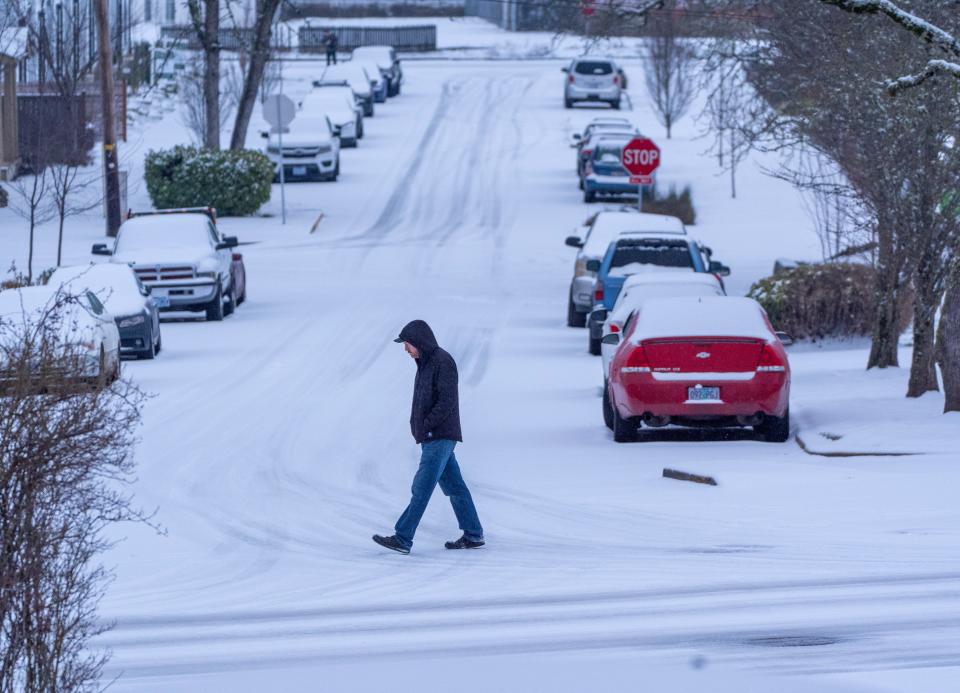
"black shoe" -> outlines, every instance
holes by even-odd
[[[449,542],[445,542],[445,548],[453,550],[458,549],[476,549],[485,545],[484,540],[477,541],[469,540],[465,535],[455,541]]]
[[[410,554],[410,549],[402,546],[393,534],[392,536],[385,537],[378,535],[373,535],[372,540],[381,546],[398,552],[402,554]]]

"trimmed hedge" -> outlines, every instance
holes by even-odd
[[[145,162],[145,175],[148,192],[156,209],[204,206],[215,207],[219,216],[246,216],[254,213],[269,200],[275,167],[263,153],[250,150],[236,151],[230,150],[216,151],[176,145],[173,149],[148,152]]]
[[[874,311],[876,275],[872,266],[853,263],[806,264],[784,271],[755,283],[747,294],[763,306],[775,328],[786,332],[796,339],[821,339],[827,337],[870,336]]]

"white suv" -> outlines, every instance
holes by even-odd
[[[607,102],[615,109],[620,108],[623,79],[623,72],[613,60],[597,58],[576,58],[568,66],[561,69],[567,76],[564,93],[564,103],[566,108],[571,108],[575,103],[583,101]]]
[[[307,113],[301,110],[289,127],[289,131],[282,134],[284,177],[284,182],[299,181],[336,181],[340,172],[340,139],[329,117],[325,114]],[[274,182],[280,182],[280,136],[276,133],[263,133],[268,139],[266,154],[275,167]]]
[[[152,297],[161,310],[204,311],[208,320],[218,321],[232,313],[236,305],[232,277],[232,249],[238,245],[237,237],[222,237],[214,224],[212,210],[162,210],[158,212],[136,214],[122,223],[112,250],[102,243],[93,245],[92,254],[110,256],[110,262],[130,265],[143,284],[150,288]]]

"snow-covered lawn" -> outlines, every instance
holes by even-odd
[[[124,675],[112,690],[622,690],[653,681],[668,690],[798,690],[862,683],[912,693],[943,691],[960,664],[960,510],[956,504],[958,422],[935,417],[936,397],[902,401],[903,373],[863,373],[864,344],[793,352],[795,409],[800,428],[841,434],[838,444],[897,438],[918,421],[932,421],[922,457],[831,458],[807,455],[795,444],[761,444],[745,433],[647,432],[640,444],[615,445],[601,418],[599,359],[587,356],[585,331],[563,327],[573,254],[562,241],[594,208],[581,203],[568,138],[598,111],[563,109],[557,62],[409,62],[404,96],[379,106],[359,149],[344,151],[340,183],[288,185],[289,223],[280,225],[278,189],[260,217],[222,220],[223,232],[259,243],[245,247],[250,301],[224,323],[164,322],[164,351],[155,362],[126,362],[124,371],[151,392],[139,449],[138,498],[169,531],[162,537],[140,526],[120,528],[126,538],[108,558],[118,570],[102,611],[118,625],[100,641],[114,650],[110,673]],[[741,294],[780,257],[818,257],[819,244],[794,190],[763,175],[755,159],[743,167],[736,201],[688,118],[668,142],[646,107],[638,64],[629,62],[635,120],[664,150],[660,182],[692,185],[699,218],[694,230],[732,269],[729,292]],[[485,526],[488,546],[477,552],[445,552],[442,541],[458,536],[450,506],[438,491],[408,557],[383,552],[369,535],[389,530],[405,503],[418,456],[407,427],[414,366],[392,339],[406,320],[424,317],[459,363],[465,441],[457,453]],[[185,140],[185,132],[174,114],[134,132],[124,154],[135,179],[146,149]],[[67,261],[84,262],[103,222],[93,216],[69,222]],[[1,256],[23,265],[26,247],[23,221],[0,209]],[[666,466],[715,476],[717,488],[662,479]],[[316,63],[287,65],[289,93],[305,92]],[[50,265],[54,237],[48,227],[40,235],[38,268]],[[743,671],[798,680],[740,684]],[[142,185],[131,192],[132,207],[149,204]],[[689,670],[693,658],[705,658],[706,669]]]

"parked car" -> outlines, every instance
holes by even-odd
[[[356,135],[358,139],[363,139],[364,133],[364,109],[363,104],[359,102],[353,90],[347,85],[343,83],[324,84],[316,80],[313,84],[313,92],[323,92],[325,96],[330,97],[338,93],[345,103],[350,104],[355,114],[355,120],[357,124],[357,130]]]
[[[621,159],[623,147],[633,139],[635,134],[624,133],[610,134],[605,132],[596,140],[589,157],[583,162],[580,187],[583,192],[583,202],[590,203],[596,201],[598,197],[620,196],[624,195],[635,196],[639,194],[639,185],[630,182],[630,173],[622,166]]]
[[[314,86],[337,85],[349,86],[354,93],[358,103],[362,105],[365,117],[372,117],[374,113],[374,96],[370,78],[363,66],[359,64],[353,64],[349,62],[327,66],[319,80],[314,82]]]
[[[379,67],[376,61],[366,59],[362,57],[352,59],[350,63],[360,65],[365,70],[370,81],[375,103],[381,103],[386,102],[388,94],[388,81]]]
[[[151,289],[143,284],[130,266],[116,263],[101,263],[57,268],[48,280],[48,285],[71,293],[92,292],[115,320],[119,333],[121,355],[152,360],[162,347],[158,302],[151,297]]]
[[[352,96],[347,88],[327,89],[315,89],[306,95],[300,103],[300,113],[308,117],[316,117],[324,113],[334,127],[334,134],[338,136],[342,147],[355,147],[362,132],[362,112],[357,112]]]
[[[622,138],[628,141],[634,137],[640,136],[640,131],[628,124],[610,123],[604,123],[589,129],[589,133],[578,141],[576,164],[578,176],[580,180],[580,189],[583,190],[583,178],[586,165],[593,157],[594,151],[599,141],[607,137]]]
[[[242,305],[246,301],[247,293],[247,289],[246,272],[242,254],[234,252],[232,256],[231,270],[232,274],[232,282],[236,296],[236,306]]]
[[[623,334],[610,334],[604,339],[620,344],[610,365],[608,394],[614,438],[618,443],[634,440],[641,425],[659,427],[671,424],[696,427],[712,426],[751,426],[767,442],[785,442],[789,437],[790,366],[782,340],[788,337],[775,333],[763,309],[753,299],[737,297],[657,298],[646,301],[635,320]]]
[[[644,232],[622,234],[609,244],[603,260],[587,263],[598,268],[594,290],[595,308],[612,309],[627,278],[632,275],[642,273],[700,272],[705,273],[716,270],[717,274],[729,274],[729,269],[719,263],[707,265],[701,245],[693,239],[666,234]],[[588,337],[588,352],[594,355],[600,355],[601,326],[593,317],[598,314],[594,311],[587,317]]]
[[[621,104],[622,86],[623,79],[620,68],[614,60],[598,58],[577,58],[561,70],[567,74],[564,92],[564,104],[567,109],[579,102],[587,101],[607,103],[615,109],[619,109]]]
[[[281,135],[275,132],[263,133],[267,138],[266,154],[274,164],[275,169],[274,182],[280,182],[280,162],[283,161],[285,182],[337,181],[340,171],[340,140],[330,119],[324,114],[319,115],[302,113],[290,124],[288,131],[282,134],[283,153],[281,158],[280,145]]]
[[[353,60],[360,58],[374,61],[387,79],[387,97],[400,95],[403,78],[401,62],[396,52],[392,46],[380,46],[365,46],[354,49],[352,56]]]
[[[649,232],[685,236],[686,230],[682,222],[674,216],[641,213],[632,207],[625,207],[618,210],[607,210],[594,214],[581,229],[580,234],[566,237],[565,244],[578,249],[575,260],[574,270],[569,292],[567,322],[569,327],[585,327],[587,315],[594,307],[594,291],[598,264],[592,269],[587,268],[591,261],[598,261],[602,259],[612,241],[622,234]]]
[[[698,273],[679,272],[673,273],[639,274],[628,277],[612,310],[601,308],[596,311],[599,315],[591,314],[591,321],[601,325],[601,350],[604,396],[604,419],[608,426],[612,426],[612,415],[606,395],[608,384],[609,365],[616,351],[617,345],[603,342],[603,337],[612,334],[623,333],[642,308],[643,303],[649,299],[692,296],[724,296],[725,292],[717,277],[708,273]]]
[[[236,296],[232,280],[232,249],[238,245],[237,237],[222,237],[216,227],[212,210],[189,209],[185,210],[166,210],[155,213],[139,213],[128,218],[121,226],[112,248],[103,243],[93,245],[92,252],[96,255],[109,256],[111,262],[130,265],[143,283],[151,289],[151,294],[162,311],[182,311],[205,312],[207,320],[219,321],[234,311]]]
[[[0,290],[0,343],[0,382],[6,385],[22,376],[10,370],[15,366],[9,361],[11,351],[16,354],[21,341],[28,331],[35,334],[46,328],[54,341],[52,356],[80,360],[75,371],[71,368],[61,373],[54,373],[52,378],[38,370],[28,373],[30,380],[40,388],[55,386],[91,383],[100,385],[114,381],[120,375],[120,337],[113,318],[94,294],[88,290],[72,293],[61,291],[58,286],[45,285]],[[66,375],[76,375],[80,383],[65,381]]]

